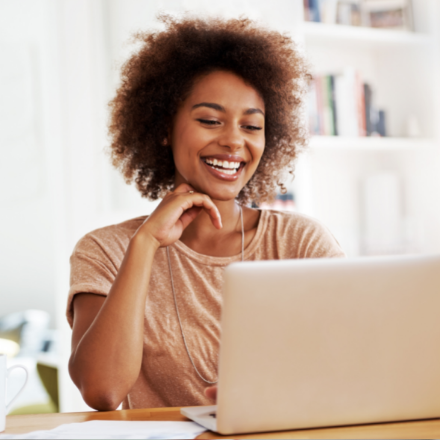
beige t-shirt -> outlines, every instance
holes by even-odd
[[[205,383],[199,378],[190,362],[184,346],[174,303],[167,257],[165,248],[159,248],[154,258],[148,295],[145,306],[143,358],[139,377],[123,404],[123,408],[144,408],[207,405],[212,403],[204,396]],[[176,295],[183,328],[190,352],[202,376],[209,380],[216,380],[219,348],[222,276],[224,268],[230,263],[241,260],[241,254],[230,257],[216,257],[199,254],[178,241],[169,248]],[[301,214],[262,210],[256,234],[244,252],[244,260],[260,260],[335,257],[343,257],[344,253],[330,231],[317,221]],[[146,217],[140,217],[93,231],[81,239],[76,246],[71,257],[71,286],[68,299],[67,318],[71,327],[74,319],[72,305],[73,295],[84,292],[107,296],[117,274],[130,240]]]

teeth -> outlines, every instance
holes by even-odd
[[[213,159],[209,158],[208,158],[204,161],[209,165],[215,167],[219,167],[224,168],[221,171],[227,174],[235,174],[238,170],[240,166],[240,162],[231,162],[218,160],[214,158]]]

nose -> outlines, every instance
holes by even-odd
[[[235,151],[239,150],[243,148],[245,143],[245,139],[240,131],[239,127],[228,126],[224,129],[221,135],[218,140],[219,145],[229,148],[231,151]]]

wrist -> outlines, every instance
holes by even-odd
[[[145,249],[152,250],[150,251],[156,252],[160,248],[160,244],[158,240],[153,236],[146,231],[143,231],[141,227],[135,234],[130,241],[130,245],[137,247],[140,246]]]

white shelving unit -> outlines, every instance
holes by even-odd
[[[422,138],[388,137],[351,137],[329,136],[313,136],[310,141],[310,148],[315,151],[325,150],[340,151],[346,150],[369,151],[373,152],[382,151],[402,151],[426,149],[436,149],[439,145],[434,139],[428,138]]]
[[[324,39],[340,43],[372,45],[424,45],[432,43],[433,39],[429,34],[404,31],[386,30],[363,27],[358,27],[334,24],[334,25],[311,22],[304,22],[304,35],[307,41],[312,41],[314,40],[318,42]]]
[[[317,218],[329,227],[349,256],[384,254],[440,252],[440,136],[440,41],[438,28],[440,28],[440,2],[436,0],[413,0],[415,28],[414,32],[387,30],[307,22],[296,16],[294,34],[311,62],[313,74],[337,74],[348,66],[356,68],[373,89],[377,105],[386,110],[389,138],[369,137],[345,138],[334,136],[313,136],[310,141],[310,148],[298,161],[293,189],[299,210]],[[377,200],[382,200],[375,211],[376,221],[380,228],[382,214],[384,226],[389,220],[389,209],[392,204],[400,216],[394,218],[396,230],[391,246],[385,235],[383,246],[376,242],[373,247],[368,242],[368,203],[365,188],[373,182],[380,182],[380,178],[395,181],[393,197],[386,203],[386,189],[377,191]],[[407,123],[410,118],[416,118],[420,127],[420,138],[407,138]]]

